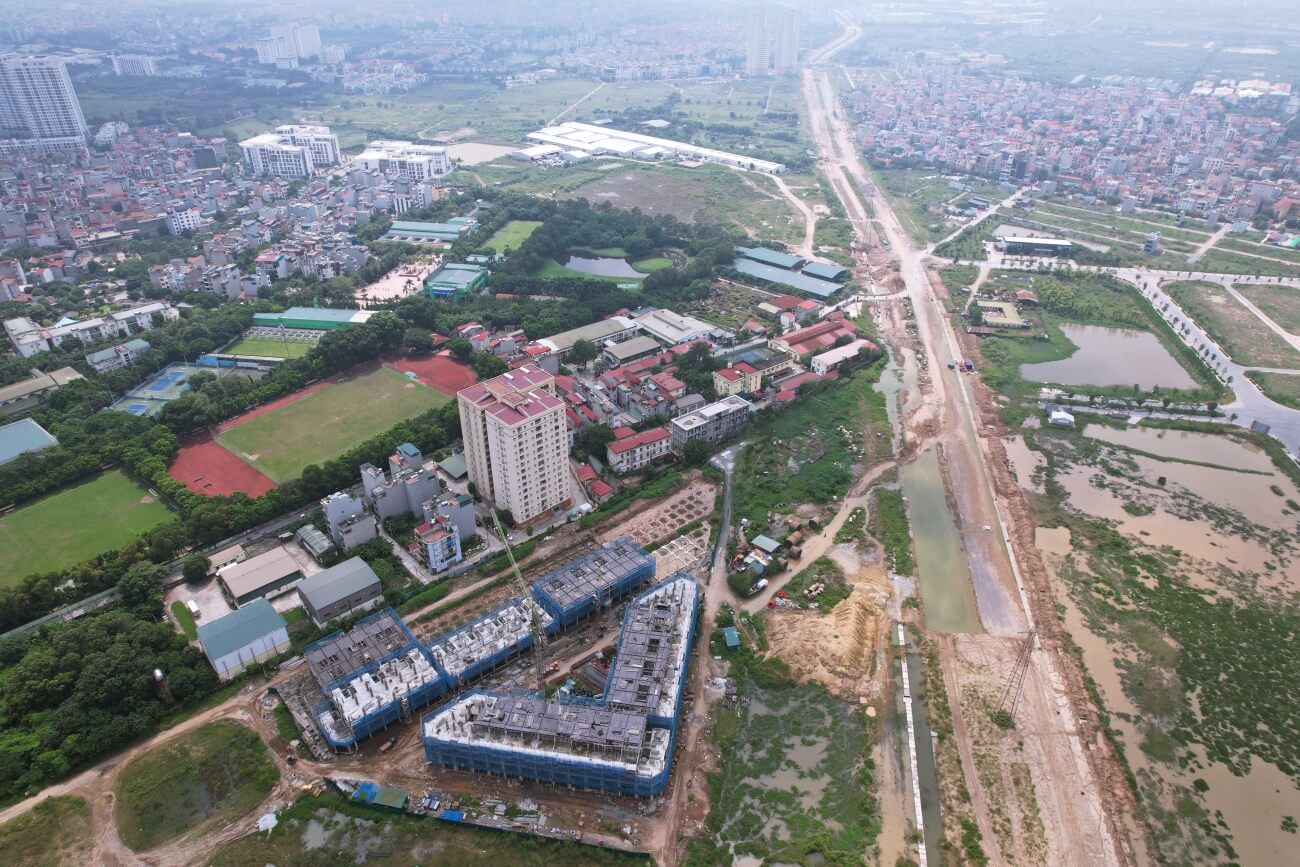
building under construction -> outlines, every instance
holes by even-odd
[[[435,665],[427,648],[419,642],[391,608],[362,619],[348,632],[336,632],[308,646],[305,652],[306,661],[325,698],[314,713],[318,727],[328,742],[337,749],[353,747],[359,739],[372,735],[393,722],[405,719],[448,691],[447,681]]]
[[[533,638],[531,618],[536,614],[543,630],[549,630],[553,623],[551,616],[529,599],[514,597],[463,625],[432,640],[429,645],[431,657],[451,689],[459,688],[532,648]]]
[[[655,559],[628,536],[624,535],[571,561],[536,580],[532,585],[533,595],[554,621],[548,633],[565,629],[651,581],[655,573]]]
[[[667,786],[689,659],[701,596],[699,585],[687,574],[681,572],[643,593],[629,607],[615,648],[616,660],[603,695],[595,700],[547,700],[543,694],[470,691],[422,717],[421,726],[427,762],[442,766],[646,797],[657,795]]]

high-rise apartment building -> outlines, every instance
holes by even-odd
[[[749,23],[746,36],[746,74],[750,76],[781,75],[792,74],[798,70],[799,20],[797,11],[792,8],[782,8],[775,10],[755,13]]]
[[[157,75],[157,68],[154,58],[143,55],[113,55],[112,60],[114,73],[118,76],[133,76],[152,77]]]
[[[44,149],[57,150],[85,147],[88,132],[84,117],[65,66],[61,59],[42,55],[28,56],[10,54],[0,56],[0,137],[36,140]]]
[[[570,500],[565,405],[555,394],[554,376],[539,368],[526,365],[458,392],[458,400],[469,478],[476,490],[497,508],[507,510],[518,524],[528,523]]]
[[[284,178],[308,178],[316,169],[339,163],[340,151],[336,136],[326,126],[281,125],[272,133],[264,133],[240,142],[245,167],[255,176],[278,176]]]
[[[259,63],[293,67],[299,61],[315,58],[321,54],[321,43],[319,29],[316,24],[304,23],[293,23],[271,26],[267,35],[254,41]]]

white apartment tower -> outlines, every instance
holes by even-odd
[[[326,126],[282,125],[272,133],[264,133],[240,142],[245,167],[255,176],[278,176],[284,178],[305,178],[311,176],[316,169],[339,163],[340,151],[337,139]]]
[[[774,10],[755,13],[749,23],[746,36],[746,74],[750,76],[783,75],[796,73],[798,64],[799,28],[798,12],[792,8],[782,8]]]
[[[308,23],[294,23],[271,26],[267,36],[259,38],[254,42],[259,64],[295,66],[297,61],[317,57],[321,52],[320,34],[317,25]]]
[[[479,492],[497,508],[508,510],[517,523],[525,524],[570,501],[566,422],[563,402],[555,395],[554,376],[539,368],[527,365],[458,392],[458,401],[469,478]]]
[[[0,56],[0,127],[3,137],[36,140],[49,149],[84,147],[88,133],[84,117],[63,61],[58,58],[40,55],[28,56],[10,54]]]

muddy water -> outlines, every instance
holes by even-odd
[[[1125,501],[1110,490],[1093,487],[1091,479],[1097,472],[1096,468],[1075,466],[1055,477],[1064,488],[1071,506],[1084,512],[1115,522],[1121,533],[1156,547],[1171,546],[1188,555],[1239,570],[1266,574],[1276,571],[1274,557],[1266,548],[1221,530],[1208,520],[1185,520],[1159,508],[1149,515],[1133,516],[1123,509]],[[1276,478],[1137,458],[1144,474],[1152,481],[1162,475],[1166,477],[1169,488],[1178,483],[1206,498],[1240,510],[1249,517],[1262,516],[1264,526],[1277,526],[1292,516],[1281,516],[1282,500],[1268,489]],[[1284,574],[1274,574],[1276,580],[1284,580]]]
[[[1164,388],[1194,389],[1198,386],[1175,357],[1167,351],[1154,334],[1143,331],[1061,323],[1061,330],[1079,349],[1068,358],[1020,366],[1020,375],[1029,381],[1069,385],[1130,386],[1135,384],[1145,390],[1157,386]]]
[[[1273,473],[1275,469],[1269,456],[1256,446],[1221,435],[1143,427],[1114,428],[1106,425],[1089,424],[1082,430],[1087,437],[1179,460],[1202,462],[1241,469]]]
[[[916,554],[926,628],[940,632],[965,633],[981,631],[974,591],[971,583],[967,560],[945,496],[943,481],[936,451],[930,450],[913,463],[903,468],[902,478]]]
[[[467,166],[480,165],[510,154],[515,149],[507,146],[469,142],[463,142],[447,146],[448,155],[451,159],[460,161]]]
[[[1030,448],[1022,436],[1016,436],[1003,441],[1006,453],[1018,482],[1022,488],[1031,491],[1042,493],[1043,489],[1041,485],[1033,482],[1034,472],[1046,463],[1042,454]]]
[[[1300,819],[1300,791],[1287,775],[1271,764],[1255,760],[1248,775],[1237,777],[1223,764],[1210,764],[1197,774],[1210,785],[1205,797],[1209,810],[1221,810],[1231,831],[1232,843],[1243,866],[1297,864],[1297,836],[1281,830],[1282,817],[1289,815]]]

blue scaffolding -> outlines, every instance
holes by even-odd
[[[347,632],[337,631],[309,645],[303,653],[324,697],[312,710],[314,719],[323,736],[335,749],[345,749],[423,708],[447,692],[448,684],[435,665],[427,647],[418,641],[393,609],[389,608],[360,620]]]
[[[517,595],[457,628],[441,634],[428,643],[430,656],[449,689],[458,689],[532,648],[533,638],[530,619],[534,608]],[[550,625],[550,616],[543,613],[543,629]]]
[[[581,556],[536,580],[532,586],[533,597],[554,618],[547,634],[559,632],[651,581],[655,573],[655,558],[629,537],[625,535]]]
[[[679,573],[641,595],[631,604],[618,640],[618,655],[627,659],[629,667],[644,663],[647,679],[668,680],[669,689],[642,695],[640,678],[629,684],[611,681],[601,699],[549,700],[540,693],[469,690],[426,714],[420,724],[427,763],[449,767],[650,798],[664,791],[668,782],[701,595],[699,586],[687,573]]]

